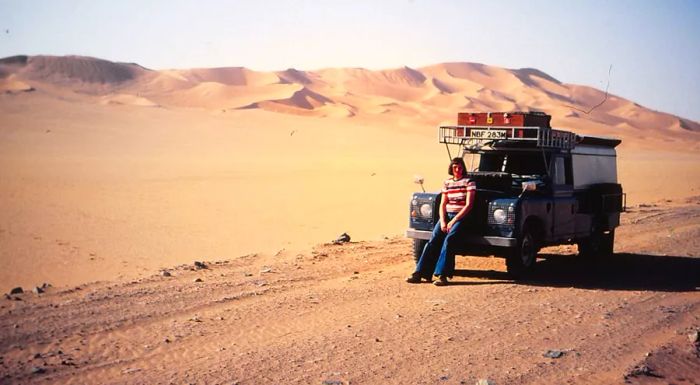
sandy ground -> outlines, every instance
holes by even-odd
[[[427,190],[438,190],[445,174],[448,153],[435,139],[435,126],[391,126],[380,119],[304,117],[260,111],[233,111],[225,113],[183,109],[174,110],[64,102],[41,95],[0,95],[3,121],[0,131],[0,245],[0,292],[6,292],[16,286],[29,287],[47,282],[59,286],[95,281],[144,277],[162,268],[199,259],[222,260],[257,252],[273,253],[282,249],[299,251],[333,239],[345,231],[356,240],[375,240],[404,233],[409,196],[420,187],[413,183],[415,174],[425,176]],[[619,150],[619,178],[624,187],[629,205],[700,194],[700,153],[677,151],[668,146],[655,150],[623,146]]]
[[[700,198],[630,208],[617,235],[616,253],[610,261],[596,262],[577,260],[574,247],[564,246],[544,250],[534,278],[518,283],[508,280],[502,259],[460,257],[454,285],[439,288],[429,284],[409,285],[402,280],[412,268],[409,242],[404,238],[322,245],[301,253],[253,254],[227,261],[205,262],[206,268],[197,268],[191,263],[166,269],[170,276],[156,274],[133,281],[85,284],[69,288],[50,288],[41,295],[26,293],[3,300],[0,306],[0,366],[3,370],[2,383],[191,383],[248,384],[271,383],[327,384],[473,384],[484,378],[499,384],[565,383],[570,384],[697,384],[700,379],[700,352],[692,334],[700,329],[700,261],[698,257],[700,229]],[[549,350],[562,355],[558,358],[544,357]]]
[[[592,114],[580,112],[605,97],[600,90],[562,83],[533,69],[510,70],[465,62],[379,71],[357,69],[291,70],[265,73],[239,68],[150,71],[141,67],[86,58],[35,57],[0,62],[0,293],[21,286],[27,293],[0,298],[0,383],[343,383],[471,383],[488,378],[498,384],[561,383],[584,384],[633,383],[700,384],[697,351],[687,336],[699,328],[700,125],[612,96]],[[552,113],[555,127],[575,129],[578,133],[620,137],[618,172],[630,208],[617,235],[615,259],[599,264],[577,260],[575,246],[545,249],[537,275],[523,283],[508,281],[502,259],[460,257],[457,284],[444,288],[402,282],[413,267],[409,240],[402,238],[415,174],[424,176],[427,190],[438,190],[448,161],[446,148],[436,142],[436,125],[453,123],[459,110],[521,110],[531,107]],[[345,231],[353,237],[348,245],[325,244]],[[50,284],[45,293],[33,294],[32,287]],[[563,353],[558,359],[543,356],[549,349]],[[207,268],[196,269],[193,261],[206,261]]]

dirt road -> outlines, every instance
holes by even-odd
[[[205,269],[186,264],[134,282],[99,282],[72,288],[50,288],[43,294],[28,293],[6,296],[0,303],[0,383],[110,383],[333,384],[473,384],[485,378],[496,384],[700,384],[700,358],[692,338],[700,328],[700,198],[631,207],[617,233],[616,254],[610,262],[594,263],[577,259],[575,246],[545,249],[533,278],[517,283],[508,279],[502,259],[458,257],[458,275],[450,286],[408,285],[403,280],[413,267],[409,240],[399,237],[382,241],[323,245],[301,255],[282,250],[274,255],[249,255],[225,262],[207,263]]]

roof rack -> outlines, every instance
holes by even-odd
[[[456,144],[464,146],[470,146],[474,145],[481,146],[491,143],[503,141],[527,144],[540,148],[571,150],[576,144],[576,134],[572,132],[542,127],[486,126],[439,126],[439,142],[447,144]]]

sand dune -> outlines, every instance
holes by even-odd
[[[29,92],[34,90],[34,88],[25,82],[18,80],[16,74],[10,74],[5,77],[0,77],[0,92],[7,93]]]
[[[278,72],[277,75],[282,81],[289,83],[298,83],[303,85],[307,85],[313,82],[309,74],[305,72],[294,69],[289,69],[285,71]]]
[[[271,112],[310,116],[369,117],[396,113],[398,119],[406,113],[435,117],[434,121],[449,122],[459,110],[540,110],[553,114],[555,123],[564,128],[577,129],[590,134],[619,134],[630,138],[624,142],[640,146],[649,146],[648,139],[659,135],[664,140],[700,142],[700,123],[648,109],[635,103],[590,87],[564,83],[536,69],[507,69],[476,63],[444,63],[414,69],[407,67],[376,71],[360,68],[331,68],[312,71],[293,69],[274,72],[260,72],[241,67],[211,68],[153,71],[134,64],[115,63],[89,57],[17,56],[0,60],[1,89],[7,93],[33,89],[49,92],[60,97],[61,88],[79,92],[79,98],[91,94],[99,96],[94,102],[101,103],[108,99],[134,105],[199,108],[217,110],[236,108],[259,108]],[[131,101],[125,96],[132,95]]]
[[[275,74],[252,71],[243,67],[228,67],[226,68],[207,68],[186,70],[178,71],[183,77],[194,82],[214,82],[227,85],[242,86],[259,86],[279,83],[280,79]]]
[[[115,94],[102,97],[100,102],[103,104],[128,105],[134,106],[151,107],[156,107],[160,105],[146,98],[128,94]]]
[[[134,64],[115,63],[104,60],[77,56],[58,57],[44,56],[34,56],[28,58],[22,72],[32,79],[62,83],[86,83],[117,84],[135,80],[149,70]]]

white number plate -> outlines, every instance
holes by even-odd
[[[471,131],[471,136],[475,138],[492,139],[507,139],[507,131],[503,130],[491,130],[475,129]]]

